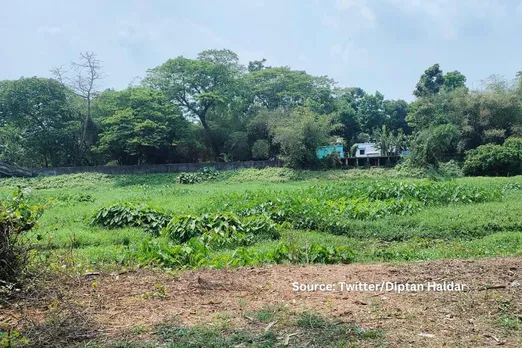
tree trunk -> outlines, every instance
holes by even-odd
[[[29,170],[27,169],[16,166],[13,166],[6,163],[0,161],[0,177],[30,177],[35,176],[35,174]]]
[[[206,121],[206,117],[203,115],[202,117],[200,114],[200,120],[203,127],[207,133],[210,139],[211,143],[212,149],[216,157],[219,157],[219,147],[214,136],[213,135],[212,131],[208,125]]]

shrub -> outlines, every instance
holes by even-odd
[[[252,154],[254,159],[259,160],[265,160],[269,158],[270,154],[270,145],[268,141],[264,139],[260,139],[255,141],[252,148]]]
[[[0,201],[0,283],[5,283],[14,282],[20,279],[25,269],[31,248],[29,245],[25,244],[21,237],[35,225],[42,212],[42,207],[29,205],[22,190],[19,189],[10,197],[3,201]]]
[[[99,225],[110,229],[126,227],[145,227],[147,231],[158,234],[160,230],[166,226],[172,217],[170,214],[163,210],[144,204],[138,204],[130,202],[123,202],[99,209],[90,219],[90,225]]]
[[[463,169],[466,175],[481,176],[506,176],[522,174],[522,139],[509,139],[502,146],[490,144],[480,146],[467,152]]]

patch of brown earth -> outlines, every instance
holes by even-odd
[[[78,283],[68,285],[67,294],[73,302],[86,309],[87,313],[113,337],[135,327],[150,328],[157,323],[177,315],[186,324],[211,323],[224,312],[238,326],[246,325],[245,313],[267,306],[283,306],[296,311],[311,310],[332,317],[355,323],[365,329],[381,329],[389,346],[449,346],[480,347],[500,345],[507,347],[522,347],[522,333],[501,326],[501,316],[505,315],[522,325],[522,257],[472,260],[446,260],[395,265],[390,264],[352,265],[284,266],[245,268],[230,270],[210,270],[188,271],[173,275],[160,271],[143,270],[117,275],[93,275],[82,277]],[[465,285],[465,291],[393,291],[343,291],[339,282],[375,284],[386,282],[401,284],[422,284],[436,284],[451,283]],[[336,291],[294,291],[293,282],[301,284],[333,284]]]

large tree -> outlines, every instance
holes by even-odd
[[[210,127],[208,117],[212,110],[226,106],[230,103],[234,95],[236,85],[244,69],[239,63],[237,55],[229,50],[208,50],[200,53],[196,59],[189,59],[181,56],[170,60],[155,68],[149,70],[144,82],[147,85],[160,91],[171,101],[183,108],[186,117],[198,119],[210,138],[214,155],[218,155],[220,151],[220,146]]]
[[[411,133],[411,128],[407,125],[406,119],[408,112],[408,104],[406,101],[398,99],[400,100],[386,100],[383,102],[385,111],[385,123],[389,130],[396,132],[400,129],[402,129],[404,133],[409,134]]]
[[[446,91],[452,91],[458,88],[465,88],[466,77],[461,73],[460,72],[455,70],[456,71],[449,72],[444,75],[444,80],[442,88]]]
[[[89,162],[85,154],[89,147],[93,145],[96,140],[96,130],[92,121],[91,105],[94,99],[100,91],[101,86],[101,82],[106,76],[102,70],[101,62],[94,52],[81,52],[78,62],[71,62],[68,69],[63,66],[53,68],[51,72],[55,78],[70,89],[76,95],[84,100],[85,106],[83,129],[81,138],[82,152],[82,156]],[[87,137],[90,132],[90,138]]]
[[[378,91],[373,95],[365,93],[361,99],[359,103],[357,114],[358,121],[361,125],[362,131],[366,133],[371,133],[375,128],[379,128],[385,123],[385,119],[384,96]]]
[[[108,159],[115,159],[120,164],[166,163],[178,144],[186,140],[186,132],[192,125],[182,117],[179,108],[170,102],[159,92],[142,87],[135,87],[120,91],[107,90],[94,102],[93,115],[102,127],[96,152],[108,155]]]
[[[9,132],[0,132],[0,143],[11,146],[20,148],[15,161],[24,166],[59,166],[76,165],[79,161],[79,150],[81,134],[81,119],[74,109],[74,97],[67,88],[54,79],[40,78],[34,77],[32,78],[24,78],[14,81],[3,81],[0,85],[0,127]]]
[[[414,89],[413,94],[417,97],[425,97],[439,92],[444,83],[444,78],[442,70],[440,68],[439,64],[435,64],[427,69],[421,76],[419,81],[416,86],[415,91]]]

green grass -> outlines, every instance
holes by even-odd
[[[266,308],[263,308],[247,317],[254,321],[247,321],[244,325],[232,327],[227,321],[231,318],[226,318],[208,325],[181,325],[174,319],[158,324],[154,333],[155,342],[142,342],[138,339],[131,337],[104,346],[115,347],[148,347],[157,346],[177,348],[193,347],[282,347],[287,339],[290,347],[355,347],[363,345],[375,347],[382,346],[385,336],[381,330],[366,330],[353,323],[331,319],[312,312],[303,312],[299,313],[282,310],[277,311],[276,317],[271,315],[270,319],[275,319],[269,324],[268,320],[258,320],[258,318],[266,319]],[[87,347],[97,347],[94,343]]]
[[[219,211],[224,204],[242,206],[237,202],[224,200],[242,196],[244,192],[263,193],[270,192],[275,199],[279,195],[301,197],[306,192],[313,196],[315,188],[324,184],[334,188],[331,194],[336,197],[350,195],[350,183],[356,182],[365,185],[394,182],[420,183],[426,180],[401,177],[396,171],[388,169],[311,172],[307,171],[295,171],[283,168],[269,168],[264,170],[248,169],[221,173],[216,181],[189,185],[176,184],[176,174],[157,174],[114,176],[91,173],[27,179],[0,179],[0,197],[7,195],[18,186],[31,190],[30,196],[32,201],[45,204],[46,208],[38,226],[27,235],[37,246],[37,255],[52,262],[60,262],[66,254],[74,258],[74,264],[89,269],[114,265],[136,265],[135,251],[150,235],[141,228],[108,229],[90,225],[88,219],[99,209],[118,202],[146,203],[166,210],[176,215]],[[347,226],[340,231],[319,230],[312,228],[305,230],[288,227],[283,228],[281,240],[259,242],[246,249],[264,252],[272,250],[281,242],[302,246],[312,243],[335,247],[340,246],[348,247],[355,252],[355,262],[429,260],[445,258],[467,258],[497,256],[522,255],[522,224],[519,213],[522,209],[522,177],[506,178],[462,178],[453,180],[458,186],[500,190],[510,184],[502,198],[480,203],[427,205],[409,215],[390,215],[368,219],[342,219]],[[210,259],[233,255],[234,249],[212,251]],[[333,213],[325,219],[341,219]],[[335,192],[337,187],[347,192]]]

